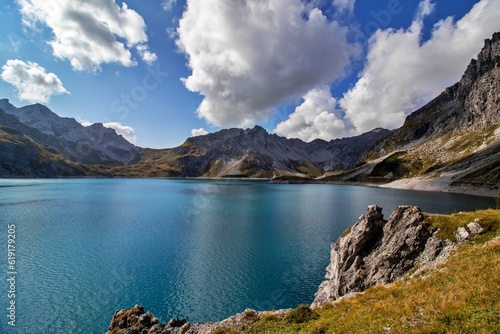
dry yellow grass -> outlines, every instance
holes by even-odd
[[[329,333],[485,333],[500,333],[500,210],[486,210],[477,212],[459,214],[451,216],[433,216],[432,224],[446,231],[465,225],[476,218],[480,218],[488,232],[482,236],[459,247],[458,251],[441,267],[435,270],[423,272],[411,278],[406,278],[388,286],[376,286],[352,298],[324,306],[316,310],[321,315],[318,319],[299,324],[288,324],[283,321],[267,318],[258,322],[248,333],[308,333],[312,334]]]

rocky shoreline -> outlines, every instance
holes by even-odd
[[[476,187],[468,185],[454,186],[449,185],[452,181],[447,178],[434,178],[414,177],[394,181],[386,183],[360,182],[358,181],[325,181],[301,178],[285,180],[277,180],[271,179],[270,182],[280,184],[320,184],[343,185],[360,186],[388,188],[407,190],[428,191],[451,193],[463,194],[488,197],[497,197],[498,192],[498,188]]]
[[[414,178],[403,179],[384,184],[377,186],[384,188],[388,188],[412,190],[425,191],[432,191],[454,193],[488,197],[497,197],[498,192],[497,188],[474,187],[469,185],[463,185],[451,186],[452,180],[445,177],[437,178],[414,177]]]
[[[404,277],[409,273],[434,268],[439,264],[446,262],[449,255],[458,245],[484,232],[478,219],[456,230],[454,241],[437,237],[438,230],[428,220],[428,215],[415,206],[399,206],[394,209],[388,220],[384,219],[381,207],[373,205],[368,207],[368,212],[360,217],[354,225],[345,231],[331,247],[331,259],[326,271],[325,279],[319,287],[311,307],[313,309],[354,295],[372,286],[392,283]],[[144,307],[137,305],[132,308],[116,311],[112,317],[107,334],[163,334],[172,333],[201,334],[233,332],[244,332],[263,317],[278,319],[284,319],[292,310],[265,311],[261,312],[250,309],[219,322],[200,323],[192,324],[185,319],[173,319],[166,323],[161,323],[151,312],[144,312]]]

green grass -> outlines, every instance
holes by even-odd
[[[469,132],[461,137],[460,140],[456,140],[455,144],[451,146],[448,150],[452,152],[461,152],[470,153],[476,148],[484,144],[490,144],[495,141],[494,133],[500,126],[499,124],[494,124],[481,131]]]
[[[433,228],[438,228],[437,236],[443,239],[453,240],[458,227],[464,226],[478,218],[480,219],[479,223],[487,232],[498,228],[499,220],[499,210],[489,209],[491,210],[485,210],[478,212],[466,212],[449,215],[442,215],[434,214],[426,216],[426,223],[430,224]]]
[[[295,309],[290,312],[285,316],[284,321],[291,324],[299,324],[306,323],[312,320],[315,320],[319,318],[319,314],[315,311],[313,310],[307,305],[302,304]]]
[[[409,151],[400,151],[390,155],[382,161],[376,164],[369,176],[372,177],[383,177],[391,173],[393,174],[393,178],[397,179],[417,176],[431,171],[440,167],[439,163],[428,156],[425,158],[420,154],[415,154],[415,152]]]
[[[238,332],[234,330],[226,328],[219,328],[212,332],[212,334],[238,334]]]
[[[310,318],[300,316],[307,307],[301,306],[291,313],[294,318],[304,319],[305,321],[288,321],[289,315],[282,319],[271,317],[264,317],[245,333],[306,333],[310,334],[335,333],[500,333],[500,210],[486,210],[448,216],[438,215],[429,215],[426,223],[441,230],[445,237],[452,236],[457,226],[463,226],[477,218],[487,232],[475,239],[460,246],[447,262],[438,269],[430,271],[423,271],[413,277],[407,277],[391,285],[373,287],[355,297],[315,309],[317,316]]]

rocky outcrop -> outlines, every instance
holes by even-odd
[[[457,231],[455,235],[455,236],[457,243],[462,243],[484,232],[484,230],[479,223],[478,219],[474,220],[476,221],[470,223],[463,227],[458,227]]]
[[[219,322],[201,323],[191,324],[185,319],[172,319],[167,323],[160,323],[158,319],[150,312],[144,312],[144,306],[137,305],[130,309],[119,310],[115,312],[111,320],[107,334],[208,334],[216,332],[224,333],[229,332],[242,332],[248,329],[263,316],[272,317],[275,319],[282,319],[290,310],[286,310],[259,312],[251,309],[248,309],[241,313]]]
[[[374,285],[390,283],[402,277],[418,264],[427,265],[438,258],[451,245],[434,237],[433,232],[426,223],[424,215],[417,206],[398,206],[387,221],[383,219],[382,208],[375,206],[369,206],[367,214],[360,217],[357,223],[345,232],[331,248],[331,261],[326,270],[325,281],[321,283],[312,305],[316,307],[354,292],[361,292]]]
[[[113,316],[107,333],[111,334],[128,333],[142,333],[142,329],[148,329],[156,325],[160,321],[150,312],[144,313],[144,306],[137,305],[130,309],[117,310]]]
[[[357,292],[361,292],[372,286],[391,283],[403,277],[412,271],[416,273],[426,269],[434,269],[437,265],[445,262],[451,252],[457,245],[465,242],[485,232],[478,219],[462,227],[458,227],[455,236],[455,242],[447,239],[442,239],[436,236],[437,229],[433,227],[426,221],[426,217],[417,206],[397,206],[387,221],[383,219],[382,208],[374,205],[368,207],[368,213],[360,217],[355,225],[348,229],[331,247],[331,259],[326,271],[325,280],[321,283],[311,307],[317,307]]]

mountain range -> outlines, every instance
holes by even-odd
[[[68,176],[123,177],[229,177],[272,178],[278,182],[357,182],[383,184],[387,186],[423,189],[480,188],[492,191],[500,184],[500,33],[495,33],[491,39],[487,39],[476,59],[472,59],[460,81],[444,90],[438,97],[408,116],[400,128],[392,131],[378,128],[359,136],[328,141],[318,139],[308,143],[295,139],[289,139],[268,133],[260,125],[250,129],[227,129],[206,135],[188,138],[180,147],[165,149],[141,148],[131,144],[113,130],[98,123],[85,127],[74,119],[60,117],[41,104],[37,104],[16,108],[7,99],[0,100],[0,177],[64,177]]]
[[[396,187],[438,189],[444,185],[455,187],[479,187],[497,189],[500,181],[500,34],[496,32],[491,39],[486,39],[484,46],[476,59],[472,59],[460,81],[444,90],[441,94],[426,105],[409,115],[402,127],[394,131],[368,149],[363,165],[339,175],[333,175],[326,178],[332,180],[366,181],[384,178],[378,182],[396,181],[391,183]]]

